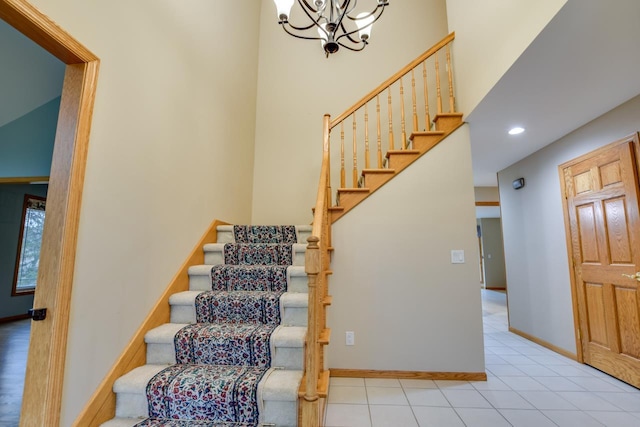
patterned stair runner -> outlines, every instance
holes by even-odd
[[[243,427],[256,426],[259,421],[257,394],[258,384],[271,367],[270,337],[281,321],[279,298],[287,289],[286,269],[292,262],[292,246],[297,240],[295,226],[234,226],[235,243],[227,243],[224,247],[225,264],[213,266],[211,273],[211,291],[202,292],[196,298],[196,323],[183,328],[175,335],[174,342],[177,363],[162,370],[149,381],[146,391],[149,404],[149,418],[137,424],[136,427]]]

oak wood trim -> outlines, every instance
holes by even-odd
[[[131,340],[118,359],[107,374],[73,424],[74,427],[91,427],[99,425],[115,416],[116,397],[112,390],[115,380],[129,371],[146,363],[146,345],[144,339],[145,334],[152,329],[170,321],[170,310],[169,299],[172,294],[183,291],[188,290],[189,284],[188,270],[190,266],[204,264],[204,256],[203,247],[205,243],[215,242],[217,238],[217,226],[229,224],[216,219],[211,224],[194,247],[178,271],[136,332]]]
[[[480,207],[492,207],[496,206],[498,207],[500,206],[500,202],[498,201],[476,201],[475,204],[475,206]]]
[[[351,107],[331,121],[330,125],[330,129],[332,129],[338,124],[344,120],[360,108],[373,99],[380,93],[388,87],[397,81],[415,67],[455,39],[455,32],[452,32],[428,50],[401,69],[391,77],[382,83],[359,101],[357,102]]]
[[[564,356],[575,361],[578,361],[577,355],[570,352],[552,344],[546,341],[509,326],[509,331],[526,339],[544,347]]]
[[[76,247],[86,159],[100,59],[25,0],[0,0],[0,19],[2,19],[66,64],[66,68],[53,153],[48,199],[47,220],[44,231],[38,281],[39,287],[35,294],[34,305],[49,308],[47,319],[32,324],[20,424],[24,427],[37,425],[48,426],[59,425],[63,386],[71,291],[73,280]]]
[[[485,372],[440,372],[418,371],[382,370],[367,370],[330,368],[331,377],[369,378],[414,379],[441,380],[479,381],[487,381],[487,376]]]
[[[94,54],[32,5],[25,0],[0,0],[0,18],[19,31],[66,64],[75,64],[86,63],[99,60]]]
[[[49,181],[50,177],[48,176],[39,176],[33,177],[8,177],[0,178],[0,184],[28,184],[34,182],[40,182]]]

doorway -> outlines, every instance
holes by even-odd
[[[575,325],[579,361],[583,362],[640,388],[640,283],[634,276],[640,269],[640,219],[638,178],[640,169],[640,146],[638,134],[634,134],[559,166],[563,191],[567,244],[569,252]]]
[[[83,182],[99,64],[99,59],[42,13],[25,0],[0,0],[0,18],[60,60],[66,65],[50,175],[47,209],[47,222],[44,229],[38,280],[38,289],[35,295],[34,306],[48,309],[46,320],[32,322],[20,426],[58,425],[60,417],[71,293]]]

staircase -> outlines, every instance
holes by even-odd
[[[332,150],[339,149],[339,178],[332,175],[333,163],[327,169],[327,190],[330,204],[334,200],[331,191],[333,181],[339,181],[334,204],[328,208],[332,224],[416,160],[434,147],[462,124],[463,114],[455,111],[455,103],[452,66],[450,46],[456,35],[452,33],[407,65],[333,120],[325,115],[324,134],[324,148],[328,153],[329,162],[338,158],[330,155]],[[444,111],[443,100],[448,100],[448,111]],[[347,175],[351,175],[351,187],[347,183]],[[374,151],[374,162],[370,160]]]
[[[205,265],[190,266],[189,271],[189,290],[170,296],[171,322],[151,330],[145,336],[147,347],[146,364],[119,378],[112,387],[116,396],[116,418],[101,425],[106,427],[161,426],[181,427],[192,426],[220,427],[225,426],[296,426],[298,422],[298,394],[303,374],[305,336],[307,332],[308,307],[307,278],[304,268],[307,237],[311,234],[311,226],[227,226],[217,226],[217,242],[203,245]]]

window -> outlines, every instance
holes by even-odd
[[[16,295],[33,293],[36,288],[42,238],[45,216],[45,209],[46,199],[42,197],[27,194],[24,199],[20,233],[21,237],[18,243],[18,249],[16,259],[16,265],[12,295]]]

